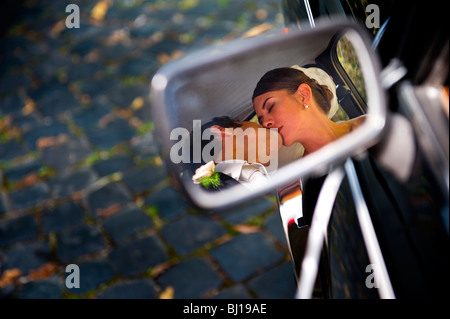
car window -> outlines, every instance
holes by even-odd
[[[310,25],[311,19],[315,20],[325,16],[346,16],[366,26],[370,34],[374,36],[377,34],[381,27],[388,19],[392,13],[394,0],[373,0],[369,1],[363,0],[288,0],[282,0],[282,5],[283,13],[288,24],[296,24],[303,27],[303,24]]]
[[[360,95],[362,99],[366,102],[366,94],[365,87],[361,71],[355,51],[353,47],[345,35],[337,42],[336,51],[339,62],[345,71],[349,79]]]
[[[317,2],[319,16],[330,15],[345,15],[357,20],[361,24],[366,26],[370,34],[374,36],[377,34],[381,27],[391,15],[393,8],[393,0],[373,0],[369,1],[361,0],[321,0]],[[310,1],[310,3],[314,3],[316,1]]]

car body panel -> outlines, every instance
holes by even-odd
[[[371,59],[362,59],[376,68],[374,78],[366,79],[366,85],[381,87],[376,93],[387,112],[382,114],[384,120],[372,141],[359,150],[350,152],[351,145],[335,144],[339,150],[329,148],[332,153],[346,156],[329,157],[325,166],[314,153],[301,161],[304,166],[292,166],[290,172],[284,171],[275,182],[280,216],[290,252],[294,273],[299,281],[299,291],[303,286],[302,276],[308,271],[309,246],[313,241],[324,242],[320,253],[315,255],[317,267],[317,277],[306,278],[316,287],[312,293],[301,291],[296,296],[327,298],[432,298],[447,297],[449,280],[449,247],[448,207],[449,199],[448,164],[448,103],[446,116],[441,101],[433,91],[448,85],[448,37],[444,15],[433,7],[415,0],[405,5],[390,1],[373,1],[380,10],[380,25],[368,28],[366,22],[369,15],[366,1],[323,1],[282,0],[282,9],[288,28],[298,28],[306,34],[323,17],[338,25],[338,16],[345,16],[367,28],[372,41]],[[320,67],[330,74],[338,86],[337,93],[342,108],[350,119],[371,112],[370,102],[364,99],[338,60],[335,50],[341,37],[337,36],[330,41],[320,41],[313,59],[302,60],[303,65]],[[193,67],[215,69],[219,75],[225,74],[225,62],[236,58],[235,53],[218,51],[215,57],[204,55],[190,56],[162,69],[152,86],[157,91],[155,105],[164,105],[170,97],[163,94],[166,86],[177,81],[186,81],[184,92],[189,91],[189,73],[183,73],[183,66],[188,69]],[[219,99],[220,103],[206,112],[195,113],[192,109],[170,108],[156,107],[156,117],[162,119],[160,135],[166,137],[173,127],[180,126],[188,127],[193,115],[201,113],[205,119],[217,113],[248,119],[253,115],[251,104],[241,105],[234,109],[224,107],[225,99]],[[323,213],[316,210],[324,203],[318,201],[324,185],[331,174],[343,167],[351,162],[352,177],[347,166],[336,195],[324,199],[331,208],[325,231],[317,234],[312,231],[314,218]],[[374,279],[381,264],[383,275],[383,288]],[[197,201],[207,208],[208,198],[199,196]],[[264,42],[256,42],[251,52],[264,47]],[[279,61],[271,60],[264,69],[274,68]],[[240,194],[235,195],[236,204],[246,198]],[[288,174],[294,176],[289,183],[283,184]],[[196,196],[193,191],[187,190],[190,199]],[[262,66],[256,62],[249,67],[254,69]],[[346,138],[345,143],[355,142]],[[300,174],[306,171],[313,174]]]
[[[449,275],[446,270],[449,266],[448,207],[448,121],[434,93],[434,99],[424,95],[424,86],[415,86],[409,82],[404,82],[398,88],[390,91],[390,110],[407,121],[413,133],[411,139],[413,155],[401,160],[414,162],[407,178],[401,180],[389,171],[390,167],[380,162],[380,150],[390,137],[388,132],[382,141],[363,156],[354,160],[357,175],[377,236],[395,293],[397,298],[424,298],[448,296]],[[360,227],[356,221],[356,210],[346,177],[337,195],[335,201],[325,241],[315,295],[324,298],[379,298],[378,289],[367,287],[367,280],[371,275],[366,270],[370,263]],[[302,181],[302,218],[306,225],[290,224],[286,231],[289,237],[296,274],[299,275],[307,241],[310,223],[325,176],[306,180]],[[389,5],[388,11],[382,2],[381,6],[383,11],[393,12],[392,24],[385,16],[383,34],[376,39],[385,66],[396,56],[391,54],[402,50],[401,45],[411,45],[416,38],[412,35],[396,46],[392,43],[393,26],[397,27],[395,34],[404,29],[397,26],[418,20],[416,1],[400,18],[398,6]],[[308,1],[283,1],[286,22],[302,27],[311,22],[312,13],[325,14],[318,9],[325,1],[317,1],[311,9],[305,5]],[[448,65],[448,47],[445,51],[445,37],[433,36],[425,48],[421,48],[400,62],[409,66],[420,58],[426,56],[421,62],[425,65],[432,65],[429,56],[441,56],[441,65]],[[317,61],[333,75],[338,85],[340,80],[329,52]],[[422,63],[416,63],[408,75],[415,84],[425,77]],[[349,14],[344,5],[339,6],[340,1],[326,1],[332,10],[326,13]],[[448,69],[435,84],[448,83]],[[363,24],[365,16],[354,11],[350,14]],[[443,23],[438,21],[429,25],[429,30]],[[358,116],[358,111],[350,113],[350,117]],[[442,29],[437,28],[437,34],[442,35]],[[432,10],[427,6],[424,15]],[[402,144],[397,143],[397,147],[401,152]]]

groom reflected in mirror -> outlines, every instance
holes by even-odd
[[[250,121],[239,121],[226,116],[215,118],[201,126],[201,143],[202,161],[203,165],[197,168],[192,179],[194,183],[199,184],[207,190],[221,190],[233,185],[240,184],[251,190],[260,183],[266,183],[270,173],[276,170],[277,166],[278,152],[282,145],[281,137],[276,130],[266,129],[257,123]],[[192,153],[195,148],[196,141],[192,141],[191,146]],[[190,154],[193,159],[194,154]]]

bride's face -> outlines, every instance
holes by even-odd
[[[282,138],[282,143],[287,146],[290,145],[296,141],[297,133],[301,127],[302,109],[301,104],[299,101],[299,93],[291,94],[284,90],[280,90],[276,91],[271,91],[256,97],[254,100],[254,108],[259,122],[263,127],[270,128],[277,128]]]

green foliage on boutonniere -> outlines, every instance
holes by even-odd
[[[221,184],[220,177],[219,173],[214,170],[214,171],[211,176],[207,177],[209,176],[202,177],[199,179],[199,183],[204,187],[207,189],[212,188],[210,187],[217,189],[220,185]]]

